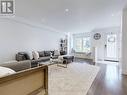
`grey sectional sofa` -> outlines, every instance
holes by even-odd
[[[54,51],[38,51],[39,55],[39,59],[34,60],[36,59],[32,58],[34,59],[30,59],[29,55],[25,52],[20,52],[16,54],[16,59],[17,61],[30,60],[31,62],[31,67],[36,67],[40,61],[41,62],[49,61],[51,57],[51,53],[52,53],[52,57],[53,59],[57,59],[59,57],[56,55],[54,55]]]

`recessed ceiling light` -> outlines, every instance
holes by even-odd
[[[65,9],[65,12],[68,12],[69,10],[70,9]]]

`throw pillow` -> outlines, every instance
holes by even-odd
[[[39,55],[37,51],[33,51],[32,54],[33,54],[33,58],[36,60],[39,59]]]
[[[38,51],[39,55],[39,57],[45,57],[45,55],[44,51]]]

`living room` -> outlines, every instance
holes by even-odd
[[[0,2],[0,41],[1,45],[0,50],[0,91],[1,95],[126,95],[127,83],[127,66],[126,62],[127,60],[126,55],[127,48],[126,43],[127,35],[126,31],[127,19],[127,6],[126,8],[127,0],[107,0],[94,0],[96,1],[88,0],[69,0],[71,1],[63,0],[62,1],[56,0],[52,1],[48,0],[2,0]]]

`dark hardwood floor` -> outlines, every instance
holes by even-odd
[[[97,65],[100,67],[100,70],[97,76],[87,94],[88,95],[127,95],[127,76],[121,75],[120,73],[117,65],[113,65],[99,64],[95,64]],[[94,63],[90,60],[79,59],[75,59],[75,62],[85,63],[89,64],[94,65]]]

